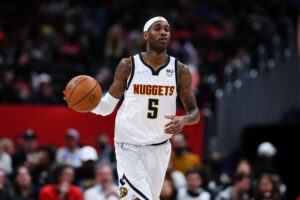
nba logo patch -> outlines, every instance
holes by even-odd
[[[174,74],[174,70],[172,69],[173,70],[167,69],[166,70],[166,74],[168,77],[172,77]]]
[[[128,189],[126,187],[122,186],[120,189],[120,199],[121,199],[127,196],[128,193]]]

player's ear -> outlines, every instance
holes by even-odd
[[[148,32],[144,32],[144,39],[147,40],[148,40]]]

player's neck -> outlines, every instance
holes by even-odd
[[[167,59],[167,52],[165,51],[161,52],[163,53],[158,53],[154,51],[148,51],[147,49],[147,52],[143,53],[142,54],[143,57],[146,61],[148,63],[155,68],[157,68],[165,64]]]

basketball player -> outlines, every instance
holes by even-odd
[[[147,42],[146,51],[133,56],[129,58],[122,59],[116,69],[113,82],[108,92],[98,105],[92,112],[98,114],[105,116],[113,112],[120,98],[124,95],[124,100],[117,113],[115,125],[115,142],[120,191],[120,198],[125,200],[158,200],[161,190],[171,151],[171,147],[169,139],[172,135],[181,131],[184,125],[189,125],[197,123],[200,117],[194,95],[191,89],[191,75],[189,69],[175,58],[167,54],[167,49],[170,38],[170,26],[166,19],[162,17],[155,17],[146,22],[144,29],[144,38]],[[176,116],[176,98],[178,94],[186,111],[186,115],[182,116]]]

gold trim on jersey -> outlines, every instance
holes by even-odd
[[[155,72],[156,72],[162,67],[167,64],[168,60],[168,54],[166,57],[165,63],[160,66],[156,69],[155,68],[155,67],[148,63],[144,58],[141,52],[141,57],[143,62],[144,62],[148,65],[152,67]]]

